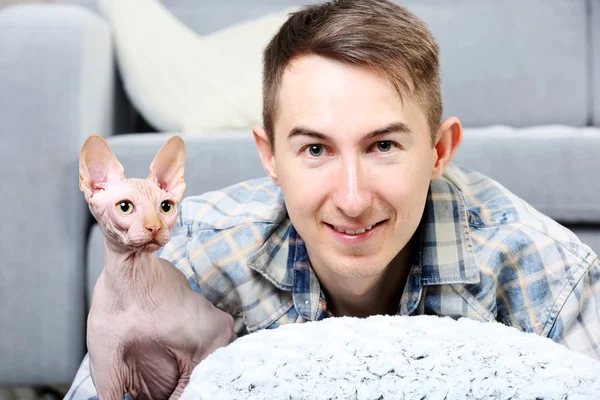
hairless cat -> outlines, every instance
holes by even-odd
[[[178,136],[171,137],[157,153],[150,167],[150,173],[147,179],[125,178],[123,168],[105,140],[98,136],[90,136],[83,144],[80,155],[80,185],[91,212],[101,227],[105,243],[105,261],[104,268],[95,285],[88,320],[87,340],[92,378],[101,400],[118,400],[125,393],[136,399],[176,399],[180,397],[195,366],[219,347],[225,346],[235,339],[232,317],[217,308],[202,296],[192,290],[184,274],[167,261],[158,257],[154,252],[169,242],[171,231],[177,219],[177,204],[181,199],[186,186],[184,181],[185,147],[182,138]]]

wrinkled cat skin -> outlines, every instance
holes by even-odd
[[[185,147],[182,139],[177,136],[170,138],[159,151],[150,167],[150,176],[145,179],[125,179],[123,168],[106,142],[99,136],[90,136],[83,145],[80,155],[80,185],[90,209],[102,229],[105,241],[105,266],[94,288],[88,320],[87,340],[92,378],[100,400],[118,400],[127,392],[135,399],[178,399],[189,381],[192,371],[197,364],[219,347],[225,346],[235,339],[232,317],[214,306],[203,297],[191,289],[184,275],[169,262],[156,256],[155,251],[167,244],[177,217],[177,203],[181,200],[185,187],[183,177],[185,158]]]

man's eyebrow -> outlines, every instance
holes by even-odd
[[[304,136],[324,141],[328,139],[328,136],[324,134],[318,132],[305,127],[299,126],[300,127],[295,127],[289,132],[288,136],[288,140],[289,140],[296,136]]]
[[[394,122],[386,126],[375,130],[365,135],[364,139],[368,140],[390,133],[404,133],[411,134],[412,132],[410,128],[405,123],[399,122]],[[316,139],[324,141],[330,138],[326,135],[317,131],[302,126],[298,126],[293,128],[288,135],[288,140],[296,136],[303,136],[312,138]]]
[[[378,129],[366,135],[364,139],[371,139],[391,133],[401,133],[412,134],[411,129],[405,123],[401,122],[394,122],[384,127],[379,129]]]

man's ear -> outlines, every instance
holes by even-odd
[[[89,203],[94,195],[100,191],[106,189],[106,185],[124,179],[124,170],[107,143],[101,136],[95,135],[91,135],[84,143],[80,152],[79,167],[80,189],[84,194],[87,202]]]
[[[436,156],[436,160],[433,166],[431,179],[435,179],[442,175],[444,171],[453,158],[454,154],[462,140],[463,131],[460,121],[454,117],[450,117],[442,122],[439,126],[436,136],[434,145]]]
[[[253,127],[253,134],[255,143],[264,168],[275,184],[278,184],[278,178],[275,165],[273,144],[269,139],[267,132],[259,125]]]
[[[185,150],[185,145],[183,139],[179,136],[173,136],[165,143],[157,153],[150,167],[150,174],[148,179],[156,183],[159,187],[172,195],[175,202],[180,202],[186,187],[184,180],[184,169],[186,157]]]

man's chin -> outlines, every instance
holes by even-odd
[[[336,254],[335,257],[332,250],[325,257],[321,258],[325,267],[331,272],[341,278],[356,279],[366,279],[380,274],[384,270],[386,265],[385,262],[372,254],[348,253]]]
[[[330,268],[336,275],[342,278],[353,279],[368,279],[381,274],[383,268],[368,267],[362,266],[334,266]]]

